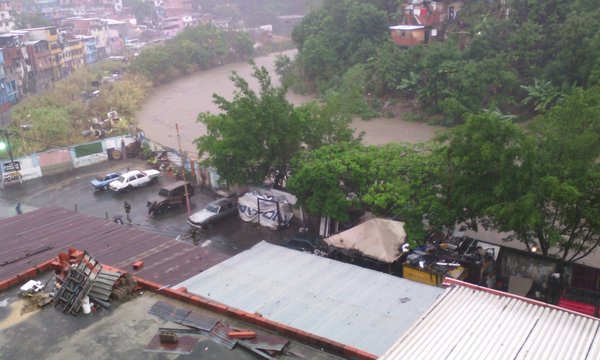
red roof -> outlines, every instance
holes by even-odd
[[[39,209],[9,218],[0,220],[0,282],[15,276],[56,257],[59,252],[66,252],[70,247],[86,251],[101,263],[122,269],[150,281],[164,285],[174,285],[219,263],[231,256],[208,248],[203,248],[152,233],[127,225],[120,225],[112,222],[55,206]],[[141,259],[145,265],[138,271],[133,271],[132,263]]]

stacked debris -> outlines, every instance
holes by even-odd
[[[111,299],[126,300],[139,290],[137,284],[130,275],[104,267],[86,252],[70,248],[68,253],[59,253],[54,265],[58,269],[55,274],[53,287],[49,292],[56,308],[61,308],[63,312],[75,315],[82,309],[86,315],[99,306],[108,309],[111,305]]]
[[[49,293],[53,294],[55,307],[61,307],[64,313],[76,314],[82,307],[85,300],[89,305],[89,299],[87,296],[93,285],[95,279],[101,271],[102,266],[86,252],[83,252],[71,249],[68,254],[60,253],[58,259],[61,267],[56,277],[53,290]]]
[[[167,303],[159,301],[150,308],[149,313],[171,322],[189,327],[187,328],[159,328],[159,333],[155,335],[144,350],[148,352],[161,352],[179,354],[190,354],[197,343],[199,334],[207,337],[231,350],[238,345],[265,359],[273,359],[280,354],[284,353],[289,340],[278,336],[261,332],[251,331],[232,327],[213,317],[177,307]]]

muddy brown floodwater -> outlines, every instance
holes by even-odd
[[[199,72],[160,87],[154,90],[142,107],[136,118],[140,128],[144,130],[146,137],[163,145],[179,149],[175,124],[178,124],[181,140],[181,147],[191,155],[197,153],[193,140],[207,133],[204,125],[196,121],[198,114],[202,112],[218,113],[220,111],[213,101],[213,94],[217,94],[228,99],[232,99],[235,88],[230,78],[233,70],[249,82],[255,90],[257,83],[251,75],[253,66],[246,62],[240,62],[222,66]],[[367,120],[358,119],[353,122],[353,126],[358,132],[364,131],[365,135],[362,141],[366,144],[380,145],[390,142],[417,142],[426,141],[432,138],[436,132],[442,128],[419,123],[404,121],[400,112],[394,118],[378,118]],[[270,73],[274,84],[278,85],[278,80],[274,70],[274,63],[278,54],[285,54],[291,57],[295,56],[295,49],[253,59],[258,66],[264,66]],[[289,92],[288,100],[297,105],[315,98],[296,94]]]

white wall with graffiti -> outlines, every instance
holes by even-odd
[[[106,161],[110,159],[118,159],[123,155],[124,147],[136,141],[140,136],[125,135],[100,140],[67,148],[57,149],[51,149],[44,152],[36,153],[23,157],[19,157],[11,159],[6,158],[6,154],[0,154],[1,169],[2,177],[1,186],[7,185],[12,183],[21,182],[45,176],[53,175],[71,170],[72,169],[91,165]]]

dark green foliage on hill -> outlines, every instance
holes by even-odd
[[[446,124],[462,123],[467,115],[480,113],[484,109],[497,109],[504,113],[513,113],[525,120],[536,112],[548,110],[558,99],[572,90],[573,86],[588,87],[599,80],[600,65],[600,2],[587,0],[568,1],[552,0],[470,1],[464,3],[458,14],[457,20],[439,28],[445,36],[440,36],[429,43],[401,50],[391,42],[388,27],[399,23],[400,2],[376,1],[325,1],[323,7],[310,13],[293,32],[293,39],[299,50],[297,61],[306,80],[315,84],[317,89],[323,93],[340,85],[338,80],[351,66],[365,63],[369,72],[363,95],[373,94],[379,97],[411,98],[423,110],[433,114],[441,114]],[[529,93],[537,84],[545,84],[554,98],[540,109],[539,102],[524,99],[538,94]]]
[[[203,12],[207,12],[219,17],[229,17],[236,21],[242,20],[245,26],[252,27],[268,24],[272,24],[277,21],[277,16],[286,15],[300,15],[305,14],[312,8],[316,7],[320,4],[321,0],[235,0],[226,2],[215,0],[193,0],[192,3],[199,7]]]
[[[344,0],[340,1],[326,1],[321,9],[313,11],[305,17],[301,24],[296,27],[292,34],[292,38],[299,51],[297,60],[303,68],[307,79],[319,83],[322,88],[330,87],[334,78],[342,76],[344,72],[354,65],[364,63],[375,53],[381,44],[387,41],[388,35],[386,13],[367,3],[354,0]]]
[[[180,77],[198,70],[206,69],[221,64],[248,59],[253,53],[252,41],[249,35],[243,32],[226,32],[210,25],[204,25],[196,27],[189,27],[172,40],[160,45],[146,47],[131,63],[130,70],[145,76],[156,84],[166,83]]]

